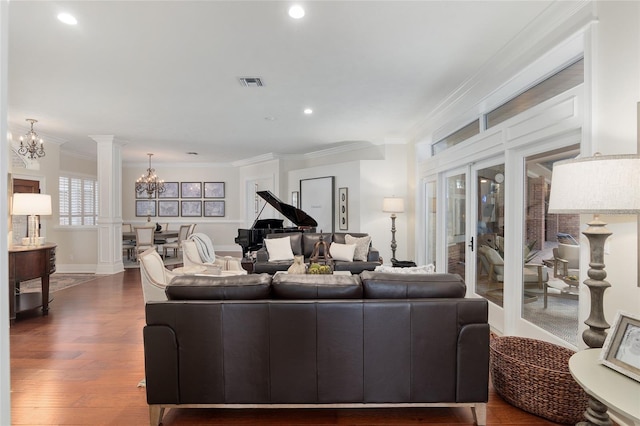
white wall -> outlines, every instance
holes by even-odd
[[[640,99],[640,2],[613,1],[609,2],[602,1],[596,3],[596,11],[599,21],[593,32],[592,45],[592,81],[593,101],[590,108],[593,118],[592,127],[585,129],[587,138],[591,138],[594,152],[600,152],[604,154],[628,154],[637,152],[638,142],[637,104]],[[606,265],[607,279],[613,286],[605,292],[605,313],[608,323],[612,322],[617,310],[640,314],[640,290],[637,273],[640,260],[637,241],[638,237],[637,216],[601,216],[613,234],[608,240],[604,260]],[[584,216],[583,223],[591,218]],[[588,303],[585,297],[580,303]]]

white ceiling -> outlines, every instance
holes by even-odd
[[[112,135],[126,144],[122,154],[126,161],[146,161],[146,152],[155,152],[154,162],[206,161],[231,162],[268,154],[301,154],[359,140],[375,144],[405,139],[449,94],[482,67],[553,2],[547,1],[305,1],[306,17],[296,21],[286,15],[290,2],[262,1],[38,1],[12,0],[9,4],[9,128],[26,130],[25,118],[37,118],[36,131],[64,144],[62,149],[95,156],[95,142],[87,135]],[[245,88],[237,80],[241,76],[262,77],[264,88]],[[74,14],[79,24],[67,27],[55,18],[62,10]],[[302,114],[305,107],[314,108],[311,116]],[[190,150],[199,153],[198,158],[186,154]]]

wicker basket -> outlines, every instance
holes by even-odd
[[[498,394],[509,403],[526,411],[557,423],[574,424],[582,420],[587,406],[588,396],[575,381],[569,372],[568,363],[573,351],[547,342],[519,337],[496,337],[491,339],[490,348],[491,359],[490,369],[493,385]]]

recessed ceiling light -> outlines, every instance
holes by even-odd
[[[290,17],[295,19],[299,19],[305,16],[305,12],[303,8],[299,5],[294,5],[289,8],[289,9],[288,13]]]
[[[275,121],[276,119],[276,117],[272,116],[268,116],[264,117],[265,120],[270,121]]]
[[[68,13],[61,13],[57,15],[57,18],[62,22],[69,25],[75,25],[77,24],[77,20],[75,17]]]
[[[311,115],[313,112],[314,111],[310,108],[305,108],[303,112],[307,115]]]

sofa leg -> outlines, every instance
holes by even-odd
[[[149,410],[150,426],[158,426],[161,424],[163,415],[164,413],[164,407],[160,405],[149,405]]]
[[[486,403],[479,403],[474,405],[471,409],[474,417],[475,423],[479,426],[486,426]]]

